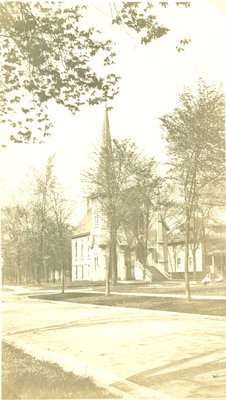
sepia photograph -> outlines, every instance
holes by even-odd
[[[1,0],[0,5],[0,171],[1,193],[1,389],[3,400],[127,399],[174,400],[226,400],[226,221],[225,148],[226,0],[145,1],[67,0],[46,0],[9,1]]]

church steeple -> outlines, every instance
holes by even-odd
[[[108,112],[107,108],[107,104],[105,104],[104,118],[102,132],[101,145],[101,149],[108,148],[110,147],[111,149],[111,139],[109,123]]]
[[[104,118],[102,132],[100,147],[99,159],[98,170],[98,176],[104,177],[103,176],[107,173],[108,175],[111,169],[112,172],[112,149],[111,138],[108,115],[107,104],[105,104]]]

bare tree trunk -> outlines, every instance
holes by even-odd
[[[191,245],[192,254],[193,264],[193,278],[195,281],[196,277],[196,269],[197,271],[196,264],[196,258],[197,240],[197,228],[195,212],[193,212],[193,243]]]
[[[206,243],[205,230],[204,217],[202,217],[202,268],[203,276],[206,276],[206,271],[207,273],[206,268]]]
[[[21,274],[20,261],[18,256],[17,261],[17,283],[21,284],[22,283],[21,280]]]
[[[28,284],[29,282],[29,266],[27,261],[26,263],[25,278],[25,283]]]
[[[61,258],[62,274],[62,288],[61,286],[62,291],[61,291],[63,295],[65,292],[65,271],[64,258],[62,242],[62,235],[60,232],[59,236],[60,234],[60,254]]]
[[[190,290],[189,275],[188,263],[189,251],[189,228],[190,220],[188,211],[186,211],[186,221],[185,226],[186,224],[185,244],[185,280],[186,296],[186,300],[187,302],[191,302]]]
[[[41,230],[40,237],[40,241],[39,258],[39,262],[37,264],[37,282],[40,286],[41,283],[42,271],[43,267],[42,269],[43,259],[43,238],[42,227]]]
[[[46,282],[48,285],[49,281],[49,268],[48,264],[45,263],[46,278]]]
[[[5,265],[2,269],[2,286],[5,282]]]
[[[63,263],[62,270],[62,294],[66,293],[65,292],[65,270],[64,265]]]
[[[193,278],[195,281],[196,277],[197,268],[196,261],[196,251],[195,244],[193,244],[192,249],[193,266]]]
[[[106,271],[106,282],[105,291],[105,295],[108,296],[110,295],[110,282],[109,275],[110,259],[110,255],[111,251],[109,247],[109,256],[105,255],[105,259]]]
[[[114,239],[111,248],[111,258],[112,274],[112,283],[115,284],[117,283],[117,261],[116,246],[116,242]]]
[[[40,285],[41,283],[41,266],[39,262],[38,261],[36,268],[36,276],[37,284]]]
[[[117,255],[116,248],[117,244],[116,240],[117,233],[113,222],[112,224],[111,222],[110,233],[110,256],[111,267],[112,279],[112,283],[115,284],[117,283]]]
[[[147,230],[146,228],[145,240],[144,255],[143,273],[143,278],[144,282],[146,279],[146,275],[147,261],[147,256],[148,250],[147,252],[148,244],[148,239],[147,241],[148,235]]]
[[[35,271],[33,261],[32,262],[31,267],[32,279],[33,283],[35,280]]]

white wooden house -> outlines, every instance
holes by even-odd
[[[204,277],[206,274],[210,274],[213,278],[225,273],[226,267],[226,245],[225,224],[213,224],[209,226],[208,231],[205,235],[205,241],[200,237],[198,241],[197,239],[195,256],[196,260],[196,278]],[[185,269],[185,248],[184,233],[182,228],[182,231],[172,236],[168,241],[168,271],[174,279],[183,278]],[[194,263],[192,251],[192,232],[189,247],[189,251],[188,266],[190,275],[193,276],[194,270]]]

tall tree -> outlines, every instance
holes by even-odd
[[[35,170],[35,179],[33,191],[31,194],[32,198],[31,201],[36,221],[38,236],[37,240],[39,248],[39,254],[37,266],[37,283],[40,284],[42,275],[45,271],[46,250],[48,239],[47,230],[47,226],[48,218],[50,210],[50,204],[48,196],[55,184],[55,177],[53,173],[54,164],[53,163],[54,155],[49,157],[46,165],[44,173]]]
[[[103,75],[99,75],[94,65],[97,58],[106,66],[111,64],[115,54],[112,49],[112,42],[108,40],[98,40],[98,31],[92,27],[85,30],[81,23],[83,7],[78,5],[68,7],[67,3],[57,2],[5,2],[0,5],[0,19],[1,79],[1,122],[9,122],[17,135],[12,135],[11,139],[17,142],[35,140],[42,132],[44,136],[49,134],[51,126],[48,116],[47,104],[49,100],[54,100],[74,113],[79,110],[83,103],[96,104],[114,97],[118,90],[117,84],[118,78],[115,74],[107,72]],[[15,111],[18,107],[22,118],[16,119]],[[37,135],[33,132],[34,126],[33,121],[38,125]],[[8,114],[8,121],[5,119]]]
[[[66,265],[68,261],[66,256],[67,252],[66,245],[69,240],[70,243],[71,236],[71,232],[69,228],[68,220],[72,210],[68,206],[68,202],[63,195],[63,191],[56,178],[55,184],[51,189],[49,195],[50,202],[51,206],[52,217],[55,225],[55,230],[57,234],[57,244],[59,249],[61,265],[62,287],[62,295],[65,290],[65,281]],[[67,272],[69,269],[67,266]],[[70,264],[71,267],[71,261]]]
[[[8,277],[11,280],[15,279],[15,282],[21,284],[24,271],[24,265],[23,261],[24,249],[23,243],[24,235],[24,222],[23,218],[24,212],[24,208],[20,204],[16,203],[11,206],[12,207],[8,206],[2,209],[2,237],[3,259],[5,262],[3,268],[4,278]],[[6,265],[9,267],[7,271]]]
[[[135,179],[133,171],[134,166],[137,162],[139,156],[139,152],[135,144],[129,140],[118,140],[114,139],[112,144],[102,146],[94,161],[94,166],[83,174],[83,181],[89,184],[89,191],[92,190],[96,199],[99,204],[99,214],[102,220],[108,229],[109,241],[108,245],[109,249],[110,271],[112,278],[112,282],[116,284],[117,278],[117,256],[116,252],[117,240],[117,235],[119,228],[130,213],[136,197],[135,191],[131,190],[135,183]]]
[[[69,203],[64,196],[63,189],[59,188],[58,180],[54,172],[54,157],[50,156],[43,171],[34,171],[34,175],[31,182],[26,185],[26,189],[29,194],[28,201],[22,204],[16,201],[2,209],[2,240],[3,250],[2,254],[3,258],[3,278],[8,281],[19,283],[26,283],[35,282],[39,284],[44,280],[48,283],[50,279],[55,280],[55,271],[61,276],[66,274],[70,275],[71,265],[71,254],[70,237],[72,229],[67,219],[69,215]]]
[[[119,90],[119,77],[109,68],[114,62],[113,44],[111,40],[104,40],[99,31],[93,27],[84,28],[85,10],[88,6],[77,4],[72,6],[65,2],[31,2],[5,1],[0,4],[0,49],[1,57],[0,102],[1,106],[0,117],[0,123],[6,123],[7,131],[12,131],[11,140],[18,142],[40,141],[44,137],[50,134],[52,125],[48,115],[48,104],[51,99],[65,107],[73,113],[77,112],[84,103],[93,104],[98,104],[108,99],[112,100]],[[140,2],[124,2],[118,10],[114,2],[110,2],[112,24],[124,25],[141,36],[141,44],[147,44],[167,34],[170,29],[159,24],[156,16],[153,11],[154,3],[148,2],[144,5]],[[177,50],[182,52],[190,39],[181,39]],[[190,6],[190,1],[175,3],[178,5]],[[158,2],[163,7],[167,7],[169,2]],[[105,72],[100,72],[100,62],[104,67]]]
[[[165,115],[161,118],[162,126],[166,133],[165,137],[168,147],[168,153],[170,157],[171,169],[171,178],[176,184],[183,202],[186,229],[185,240],[185,267],[186,299],[190,301],[190,291],[188,267],[189,238],[190,224],[192,214],[197,201],[203,190],[210,183],[222,182],[224,175],[224,163],[225,117],[225,104],[223,91],[221,87],[211,86],[200,79],[197,86],[197,91],[194,95],[189,88],[185,88],[179,98],[180,102],[180,106],[176,108],[170,113]]]

